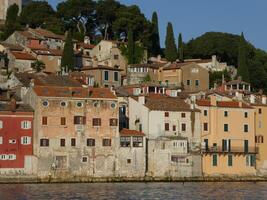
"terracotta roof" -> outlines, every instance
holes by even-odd
[[[39,28],[35,28],[37,29],[29,29],[29,31],[34,33],[40,36],[47,38],[59,39],[63,40],[65,37],[64,35],[59,35],[47,30]]]
[[[170,63],[166,64],[163,68],[163,70],[166,70],[179,69],[181,68],[181,66],[189,64],[187,63],[178,63],[174,62],[176,63]]]
[[[235,108],[253,108],[253,107],[247,104],[242,102],[241,105],[239,103],[241,102],[235,101],[217,101],[217,107]],[[199,100],[196,102],[198,106],[212,106],[210,100],[205,100],[201,99],[203,100]]]
[[[50,49],[44,48],[40,49],[39,47],[39,49],[31,48],[31,49],[35,54],[39,55],[43,55],[56,56],[61,56],[63,55],[63,51],[62,50],[54,49]]]
[[[80,48],[81,47],[85,49],[92,49],[96,46],[94,45],[81,42],[80,42],[78,43],[77,44],[77,48]]]
[[[224,84],[227,85],[240,84],[250,85],[250,83],[245,82],[241,80],[234,80],[230,81]]]
[[[26,52],[23,52],[11,51],[11,54],[16,58],[14,59],[23,60],[36,60],[36,58],[35,58],[30,54]]]
[[[53,74],[51,75],[39,75],[35,77],[34,82],[35,85],[44,86],[53,86],[70,87],[79,87],[83,86],[77,81],[67,76],[53,75]]]
[[[135,130],[128,130],[130,129],[123,128],[120,132],[120,136],[145,136],[145,134],[143,132]]]
[[[145,97],[145,106],[151,110],[168,111],[187,111],[189,112],[194,110],[191,109],[189,104],[185,103],[184,99],[182,99],[179,97],[170,97],[165,95],[159,94],[149,94],[149,95]],[[196,109],[193,111],[198,111]]]
[[[90,98],[100,98],[111,99],[115,99],[117,98],[115,94],[108,88],[96,88],[90,87],[89,90],[89,94]]]
[[[103,70],[101,69],[106,70],[119,71],[123,71],[123,70],[118,68],[107,66],[102,65],[98,65],[98,67],[85,66],[81,69],[82,71],[91,70],[100,70],[98,69]]]
[[[5,46],[3,47],[7,48],[12,51],[22,51],[23,49],[23,47],[19,45],[12,44],[4,42],[0,42],[0,45]]]
[[[152,64],[132,64],[128,65],[128,68],[147,68],[158,69],[166,64],[164,63],[156,63],[158,64],[154,63],[150,63]]]
[[[28,39],[41,39],[39,37],[26,30],[27,31],[18,31],[16,32],[27,38]]]

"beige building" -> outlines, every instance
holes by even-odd
[[[240,101],[223,101],[211,95],[209,99],[197,100],[197,108],[201,110],[201,124],[202,156],[202,163],[203,175],[207,176],[226,175],[235,175],[237,176],[256,175],[256,160],[257,150],[255,142],[255,123],[254,108]]]
[[[11,51],[8,55],[9,62],[8,65],[9,70],[13,70],[15,72],[29,72],[34,71],[32,67],[34,62],[36,61],[36,58],[34,57],[30,54],[26,52],[18,51]]]

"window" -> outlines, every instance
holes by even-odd
[[[92,123],[93,126],[101,126],[101,118],[93,118]]]
[[[95,139],[91,138],[88,138],[87,141],[87,146],[95,146]]]
[[[176,127],[177,126],[173,125],[173,131],[176,131]]]
[[[114,60],[118,60],[119,59],[119,55],[114,55]]]
[[[104,146],[111,146],[111,139],[103,139],[102,144]]]
[[[245,112],[244,115],[245,118],[248,118],[248,112]]]
[[[165,117],[169,117],[169,112],[165,112]]]
[[[3,144],[3,138],[4,137],[0,136],[0,144]]]
[[[133,147],[143,147],[143,137],[139,136],[134,136],[133,139]]]
[[[42,104],[44,107],[48,107],[49,106],[49,102],[47,101],[43,101]]]
[[[65,117],[61,117],[61,125],[66,125],[66,118]]]
[[[247,155],[246,158],[246,166],[255,166],[256,164],[256,159],[255,155]]]
[[[16,155],[14,154],[9,154],[8,156],[8,160],[16,160]]]
[[[131,159],[127,159],[127,164],[131,164]]]
[[[3,127],[3,122],[4,121],[0,120],[0,129],[4,128]]]
[[[204,116],[207,116],[208,113],[207,110],[204,110]]]
[[[78,102],[77,101],[76,106],[79,108],[83,107],[83,103],[82,102]]]
[[[65,147],[65,139],[60,139],[60,145],[61,147]]]
[[[22,121],[21,124],[21,129],[30,129],[31,127],[31,121]]]
[[[40,146],[45,147],[49,146],[49,139],[40,139]]]
[[[130,147],[131,145],[131,137],[129,136],[121,136],[120,139],[120,146],[123,147]]]
[[[117,105],[115,102],[112,102],[110,105],[111,108],[114,109],[118,106]]]
[[[224,111],[224,117],[228,117],[228,111]]]
[[[232,155],[228,155],[228,166],[233,166],[233,156]]]
[[[48,125],[48,121],[46,116],[43,116],[42,119],[42,125]]]
[[[27,145],[31,144],[31,137],[27,136],[23,136],[22,138],[21,136],[21,144],[23,145]]]
[[[248,132],[249,131],[249,127],[248,124],[245,124],[244,127],[244,132]]]
[[[199,80],[195,80],[195,86],[199,86]]]
[[[204,131],[208,131],[208,123],[203,123],[203,129]]]
[[[189,80],[187,80],[187,84],[188,86],[191,85],[191,81]]]
[[[74,124],[77,125],[82,125],[86,124],[86,117],[84,116],[74,116]]]
[[[261,134],[260,136],[255,136],[255,143],[264,143],[264,138]]]
[[[227,140],[224,140],[223,138],[222,143],[222,151],[227,151],[228,150],[227,145]]]
[[[186,130],[186,125],[187,124],[183,123],[181,125],[181,131],[185,132]]]
[[[3,154],[1,155],[0,156],[0,160],[7,160],[8,159],[8,155],[4,154]]]
[[[260,114],[262,114],[262,109],[260,107],[258,110],[259,115]]]
[[[171,162],[175,163],[179,163],[184,164],[189,163],[189,159],[183,156],[173,155],[171,155]]]
[[[224,124],[224,132],[228,132],[229,129],[228,124]]]
[[[68,104],[64,101],[61,101],[60,104],[61,107],[66,107],[67,105]]]
[[[99,45],[99,51],[101,51],[101,45]]]
[[[186,117],[186,113],[181,113],[181,117],[184,118]]]
[[[244,152],[247,153],[248,153],[249,149],[249,144],[248,140],[244,140]]]
[[[114,72],[114,81],[118,81],[119,80],[118,76],[118,72]]]
[[[75,138],[71,138],[71,146],[74,146],[72,147],[76,146],[76,139]]]
[[[88,162],[88,157],[87,156],[83,156],[82,159],[83,164],[84,163]]]
[[[165,131],[169,131],[169,123],[165,123]]]
[[[104,71],[104,80],[107,81],[109,80],[109,72],[108,71]]]
[[[214,154],[212,157],[212,166],[217,166],[217,154]]]
[[[56,160],[55,158],[56,162],[56,165],[57,169],[66,169],[67,167],[67,156],[56,156]]]
[[[118,119],[114,118],[111,118],[110,121],[110,126],[117,126],[118,123]]]

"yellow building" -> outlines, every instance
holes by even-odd
[[[244,103],[236,101],[219,101],[215,96],[211,95],[209,100],[197,100],[197,106],[201,111],[201,128],[202,152],[202,161],[203,175],[209,176],[220,175],[254,175],[256,172],[256,159],[257,149],[255,143],[255,119],[254,108]]]

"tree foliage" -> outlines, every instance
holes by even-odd
[[[38,60],[33,63],[33,69],[37,72],[41,72],[44,68],[45,70],[45,64],[41,61]]]
[[[156,12],[153,12],[152,19],[152,29],[151,40],[152,46],[151,51],[151,55],[154,56],[160,55],[162,52],[161,53],[160,41],[158,25],[158,17]]]
[[[175,42],[174,34],[172,24],[169,22],[167,26],[167,31],[165,43],[165,56],[167,60],[172,62],[176,60],[177,58],[177,50]]]
[[[249,80],[249,72],[247,62],[247,46],[246,41],[242,32],[240,39],[238,53],[238,58],[237,75],[243,78],[241,79],[248,82]]]
[[[178,42],[178,57],[180,61],[183,61],[184,59],[184,53],[183,49],[184,47],[183,46],[182,35],[183,34],[179,33]]]
[[[74,52],[73,47],[72,36],[70,32],[68,32],[64,47],[63,54],[61,62],[61,66],[62,70],[68,71],[69,70],[73,70],[75,66],[74,65]]]

